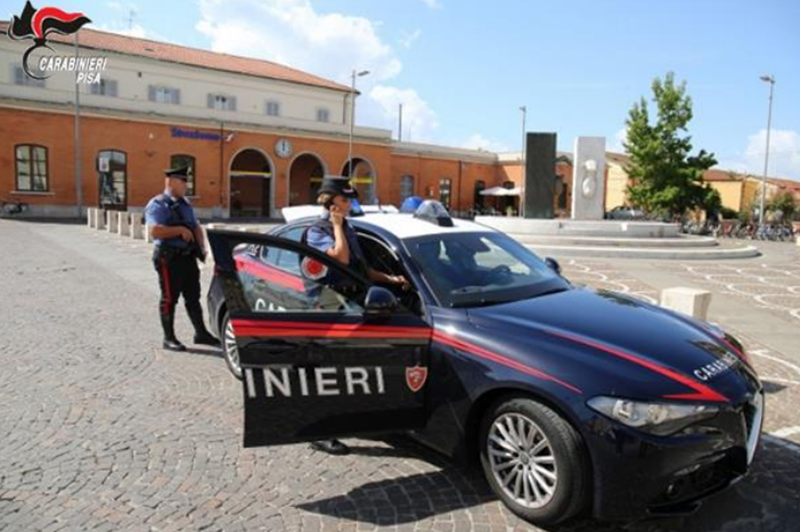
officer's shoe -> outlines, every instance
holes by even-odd
[[[197,344],[206,345],[216,347],[221,347],[220,341],[208,332],[204,331],[203,333],[195,334],[194,339],[194,343]]]
[[[181,342],[174,338],[172,339],[164,339],[163,344],[163,349],[168,350],[180,352],[186,351],[186,347]]]
[[[350,453],[349,447],[340,441],[335,439],[331,439],[329,440],[324,440],[313,442],[310,445],[312,449],[334,455],[346,455]]]

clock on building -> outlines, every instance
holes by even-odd
[[[293,148],[291,143],[287,138],[282,138],[277,141],[275,145],[275,151],[278,157],[287,158],[291,156]]]

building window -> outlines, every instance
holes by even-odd
[[[451,206],[451,179],[447,178],[444,178],[439,180],[439,200],[446,209],[450,210]]]
[[[20,191],[41,192],[45,192],[49,190],[48,170],[48,152],[46,147],[34,145],[19,145],[15,147],[16,171],[16,190]]]
[[[170,168],[179,168],[184,166],[189,168],[186,193],[187,196],[196,196],[196,191],[195,187],[196,179],[196,166],[195,157],[183,154],[171,155]]]
[[[414,195],[414,177],[410,175],[403,175],[401,178],[401,202],[410,196]]]
[[[24,70],[21,65],[13,65],[13,73],[14,83],[17,85],[41,88],[46,88],[45,80],[41,80],[30,77]],[[30,70],[39,76],[42,72],[35,68]]]
[[[474,191],[474,206],[475,210],[481,211],[484,207],[485,203],[485,197],[480,193],[486,189],[485,183],[482,179],[475,182]]]
[[[316,114],[316,120],[319,122],[329,122],[329,110],[326,108],[318,108]]]
[[[90,90],[91,94],[98,95],[114,97],[118,96],[117,90],[118,84],[116,80],[112,80],[104,78],[103,77],[99,83],[94,83],[90,85]]]
[[[269,116],[280,116],[280,106],[279,102],[273,101],[266,101],[266,114]]]
[[[157,103],[176,104],[180,104],[180,91],[179,89],[162,86],[149,85],[149,100]]]
[[[223,111],[236,111],[236,97],[220,94],[208,94],[207,102],[208,108]]]
[[[97,167],[99,179],[99,191],[100,203],[103,208],[124,209],[127,207],[127,157],[126,153],[121,151],[112,149],[99,151],[97,158]]]

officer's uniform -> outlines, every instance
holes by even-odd
[[[158,275],[161,292],[159,311],[164,334],[164,348],[172,350],[182,351],[187,348],[177,340],[174,331],[174,322],[175,308],[179,297],[183,295],[185,307],[195,330],[194,342],[207,345],[220,346],[219,341],[208,332],[205,326],[200,298],[201,294],[200,277],[197,259],[204,260],[203,252],[195,241],[187,242],[180,237],[164,239],[154,239],[153,263]],[[166,190],[150,200],[145,209],[145,221],[150,226],[157,225],[173,227],[182,226],[192,231],[199,225],[192,206],[186,198],[173,197]],[[185,180],[188,179],[188,168],[180,168],[164,171],[167,176]]]
[[[326,209],[318,220],[313,223],[302,235],[301,242],[323,253],[335,246],[334,226],[330,219],[330,212]],[[342,228],[349,247],[349,262],[347,268],[357,272],[366,278],[368,271],[367,263],[355,231],[345,219],[342,224]],[[317,194],[328,193],[334,195],[341,195],[352,199],[357,197],[357,192],[350,186],[349,179],[337,177],[331,177],[325,176]],[[349,448],[341,442],[335,439],[320,441],[311,444],[314,449],[334,454],[345,454],[349,453]],[[337,279],[329,277],[336,274],[331,272],[325,280],[326,284],[331,285],[337,284]]]

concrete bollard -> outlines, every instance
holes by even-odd
[[[115,233],[118,231],[119,211],[106,211],[106,231],[110,233]]]
[[[129,212],[119,212],[118,217],[118,235],[123,236],[130,236],[130,231]]]
[[[661,295],[661,306],[679,312],[683,313],[698,319],[707,320],[708,311],[711,301],[711,292],[707,290],[697,289],[685,287],[674,287],[662,290]]]
[[[93,217],[93,211],[97,209],[89,207],[86,211],[87,221],[87,227],[90,228],[94,228],[95,219]]]
[[[130,221],[130,235],[132,239],[144,239],[143,232],[142,213],[129,213]]]
[[[105,214],[103,210],[96,208],[93,212],[93,225],[94,229],[99,230],[103,230],[105,227]]]
[[[144,229],[144,238],[147,243],[152,243],[153,241],[152,235],[150,229],[149,224],[145,224]]]

